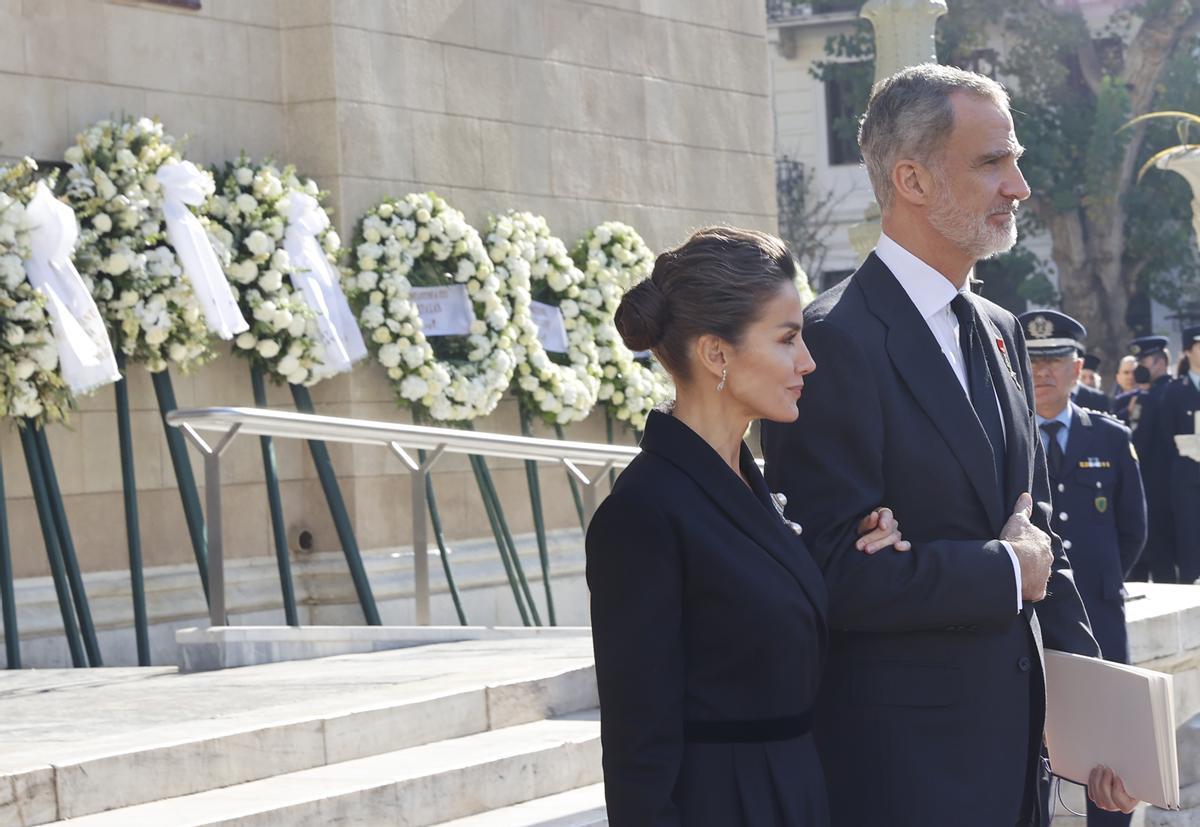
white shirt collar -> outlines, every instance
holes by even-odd
[[[947,278],[885,234],[881,235],[874,252],[894,275],[925,320],[946,308],[959,292]],[[961,292],[969,292],[969,282],[968,278]]]

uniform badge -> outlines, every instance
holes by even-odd
[[[1028,322],[1027,326],[1027,330],[1031,338],[1036,339],[1043,339],[1053,337],[1054,330],[1054,326],[1053,322],[1042,315],[1037,315]]]
[[[1097,512],[1103,513],[1107,510],[1108,504],[1108,498],[1104,496],[1099,496],[1095,498],[1094,502]]]

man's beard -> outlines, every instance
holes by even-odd
[[[951,243],[976,261],[985,259],[1009,251],[1017,242],[1017,230],[1015,216],[1016,204],[1003,211],[1011,216],[1003,227],[997,227],[988,222],[993,213],[978,215],[960,207],[955,203],[947,181],[940,178],[937,182],[936,199],[928,214],[928,219],[933,228]]]

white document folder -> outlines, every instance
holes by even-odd
[[[1045,658],[1047,692],[1046,741],[1053,773],[1085,786],[1091,770],[1098,765],[1110,766],[1121,778],[1129,795],[1167,809],[1179,809],[1180,800],[1172,676],[1152,670],[1046,649]]]

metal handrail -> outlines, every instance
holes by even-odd
[[[539,438],[242,407],[209,407],[173,410],[166,415],[166,424],[179,428],[204,456],[207,521],[210,621],[213,626],[227,626],[225,599],[221,518],[220,457],[239,434],[375,445],[388,448],[404,463],[412,476],[412,537],[417,624],[430,624],[428,551],[426,480],[431,468],[444,453],[559,463],[582,484],[585,519],[590,519],[598,503],[596,484],[612,469],[626,466],[641,450],[635,447]],[[202,430],[221,434],[213,446],[200,435]],[[425,450],[430,454],[420,463],[408,451]],[[582,468],[600,469],[589,475]]]

